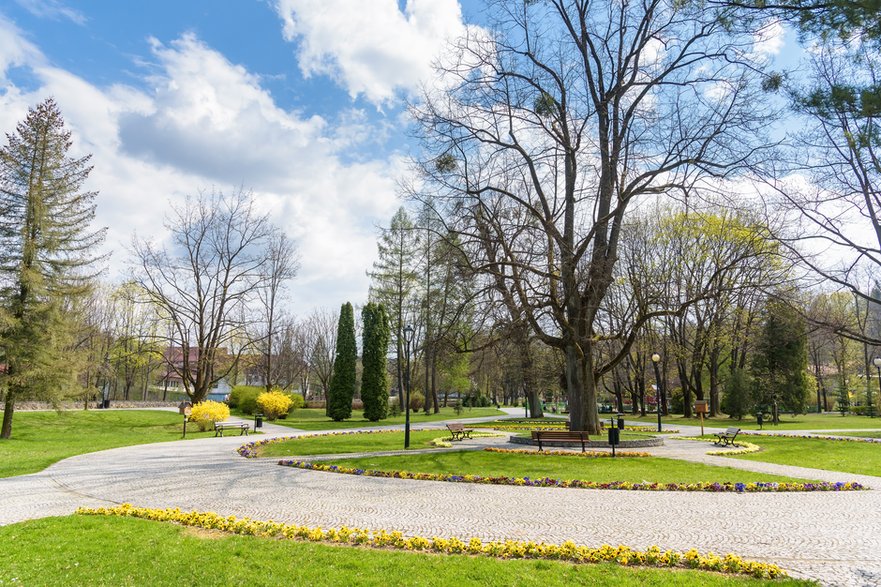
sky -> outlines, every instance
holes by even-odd
[[[251,189],[260,207],[298,243],[302,267],[289,292],[291,311],[301,316],[320,306],[335,308],[344,302],[365,303],[370,280],[366,274],[376,257],[376,236],[402,203],[397,185],[408,173],[407,158],[413,146],[407,135],[406,100],[417,99],[420,83],[431,78],[431,63],[447,40],[480,23],[480,0],[151,0],[145,3],[96,0],[0,0],[0,132],[11,132],[31,107],[51,95],[58,103],[74,141],[72,155],[92,154],[94,168],[87,187],[99,191],[96,224],[109,228],[104,248],[111,253],[105,280],[120,281],[126,269],[132,236],[160,241],[167,234],[162,220],[171,206],[201,191]],[[781,29],[768,43],[768,50],[783,66],[794,63],[796,42],[792,33]]]

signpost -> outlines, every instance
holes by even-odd
[[[694,405],[695,411],[700,417],[701,429],[701,436],[705,435],[704,434],[704,414],[708,412],[708,406],[706,401],[702,400],[696,400]]]

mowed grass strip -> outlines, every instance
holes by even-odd
[[[113,448],[181,439],[183,417],[171,411],[135,410],[81,410],[56,412],[18,412],[14,414],[12,439],[0,440],[0,478],[37,472],[58,461],[71,456]],[[187,439],[214,436],[213,430],[201,433],[193,423],[187,426]]]
[[[337,454],[404,450],[404,431],[382,432],[377,433],[305,436],[271,443],[258,447],[258,457],[274,457]],[[410,449],[436,448],[430,444],[433,439],[451,437],[445,429],[410,432]]]
[[[445,474],[542,478],[547,477],[564,480],[580,479],[602,483],[617,481],[671,483],[722,482],[782,482],[807,481],[802,479],[762,474],[729,468],[655,457],[602,459],[581,458],[565,456],[542,456],[469,451],[380,457],[365,457],[354,459],[341,459],[324,462],[348,467],[389,471],[402,470],[414,472]]]
[[[360,428],[404,424],[405,420],[404,415],[389,418],[375,422],[364,419],[363,410],[353,410],[351,418],[340,422],[336,422],[327,417],[324,409],[303,408],[295,410],[283,420],[279,419],[271,423],[309,431]],[[463,408],[459,415],[452,407],[442,408],[438,414],[431,413],[427,415],[423,412],[411,412],[410,419],[412,427],[421,423],[505,415],[502,411],[492,408]],[[244,418],[253,417],[240,414]]]
[[[774,437],[751,435],[743,438],[761,447],[759,452],[727,457],[733,458],[812,468],[854,474],[881,476],[881,444],[817,439]]]
[[[771,581],[727,576],[707,572],[624,567],[611,564],[583,565],[541,560],[504,560],[482,557],[401,552],[345,546],[339,546],[234,535],[139,519],[72,516],[46,519],[0,527],[0,543],[4,544],[3,560],[0,564],[0,583],[40,586],[61,585],[240,585],[263,586],[290,585],[330,586],[497,586],[569,587],[573,585],[664,587],[768,586],[807,587],[815,583],[788,579]],[[138,545],[134,548],[121,548],[117,545]]]
[[[838,414],[809,414],[793,416],[789,414],[780,414],[780,423],[776,425],[772,424],[768,415],[764,417],[763,430],[771,432],[778,430],[835,430],[852,428],[857,429],[874,429],[881,433],[881,418],[870,418],[866,416],[842,416]],[[755,417],[747,416],[740,420],[724,417],[704,418],[704,427],[720,428],[737,427],[746,430],[760,430]],[[681,425],[700,426],[700,421],[697,417],[689,418],[675,415],[661,419],[664,424],[674,426]],[[629,422],[633,421],[647,426],[656,425],[657,416],[649,414],[645,417],[641,417],[625,413],[625,419]]]

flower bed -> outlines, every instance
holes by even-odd
[[[449,448],[453,447],[453,441],[451,441],[449,437],[444,436],[431,440],[430,444],[435,447],[442,448]],[[470,438],[479,438],[502,437],[505,435],[483,432],[472,432]]]
[[[740,435],[745,435],[761,437],[762,436],[786,438],[794,438],[832,441],[847,442],[881,443],[881,438],[859,437],[832,436],[824,435],[803,435],[776,433],[768,433],[753,431],[741,431]]]
[[[670,550],[663,551],[657,546],[652,546],[643,552],[624,546],[603,545],[597,548],[577,545],[569,540],[560,545],[510,540],[485,542],[475,537],[468,539],[412,536],[406,538],[401,531],[370,530],[346,527],[325,529],[277,522],[252,520],[248,518],[224,517],[212,512],[184,512],[179,509],[150,509],[124,504],[113,508],[79,508],[76,514],[127,517],[175,523],[185,526],[217,530],[234,534],[343,544],[400,550],[421,551],[449,554],[466,554],[499,558],[514,558],[559,560],[577,563],[613,563],[628,566],[640,566],[694,569],[752,576],[756,578],[769,579],[785,577],[786,573],[776,565],[742,559],[732,553],[721,556],[710,553],[702,555],[694,548],[683,553]]]
[[[567,429],[565,423],[558,424],[554,423],[529,424],[527,423],[512,423],[514,424],[492,425],[487,425],[475,424],[474,426],[479,428],[482,427],[489,428],[500,431],[529,431],[533,430],[544,431],[563,430]],[[628,425],[623,428],[624,431],[633,432],[658,433],[655,427],[647,426],[634,426]],[[677,429],[666,429],[658,434],[675,434],[679,432]]]
[[[706,455],[719,456],[731,456],[754,453],[760,451],[761,447],[755,444],[744,441],[736,442],[731,445],[736,448],[728,450],[720,450],[707,452]],[[681,437],[680,440],[691,440],[715,443],[714,439],[698,437]]]
[[[764,482],[738,483],[726,482],[671,483],[634,482],[617,481],[611,482],[596,482],[584,480],[564,480],[545,477],[541,478],[444,474],[413,472],[398,470],[389,471],[344,467],[313,462],[287,459],[278,461],[279,465],[309,470],[372,477],[482,484],[590,489],[657,491],[726,492],[743,493],[778,492],[845,491],[865,489],[862,485],[856,482],[842,482],[793,483]]]
[[[541,451],[526,449],[510,449],[491,447],[487,447],[483,450],[488,452],[514,454],[518,454],[538,456],[567,456],[587,458],[604,458],[613,456],[611,452],[590,451],[582,452],[565,451],[549,450]],[[615,457],[650,457],[652,453],[629,451],[617,451]]]

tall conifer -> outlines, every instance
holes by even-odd
[[[363,333],[362,356],[362,362],[363,370],[362,375],[361,396],[364,406],[364,417],[371,421],[377,421],[387,416],[388,402],[388,387],[387,354],[390,335],[389,319],[383,305],[370,302],[362,310]]]
[[[65,129],[60,111],[52,99],[48,99],[29,111],[14,133],[7,134],[7,143],[0,151],[0,301],[7,319],[0,323],[0,362],[6,366],[0,375],[0,386],[5,390],[4,413],[0,438],[10,438],[15,401],[20,398],[57,399],[67,386],[74,384],[76,372],[64,350],[70,336],[63,310],[70,299],[86,294],[91,280],[86,267],[97,259],[90,252],[103,239],[103,232],[89,229],[95,214],[95,192],[80,191],[93,167],[88,165],[90,155],[80,158],[70,157],[71,133]]]
[[[356,374],[357,352],[354,321],[354,313],[352,304],[348,302],[342,305],[339,318],[336,351],[333,369],[333,374],[328,395],[328,414],[334,421],[341,421],[351,417],[353,399],[356,386]]]

